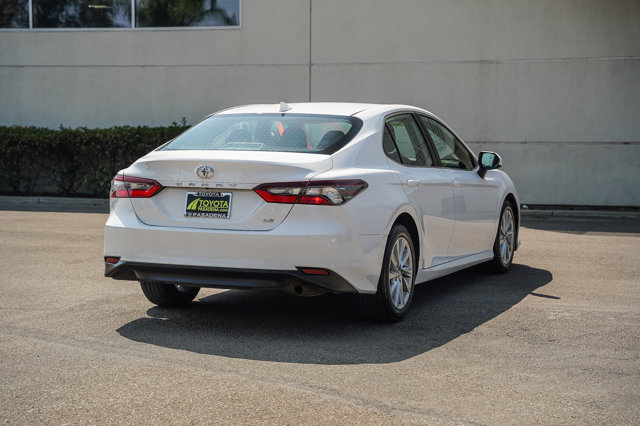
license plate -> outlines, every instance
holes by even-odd
[[[230,217],[232,193],[210,192],[203,192],[187,192],[186,198],[185,217],[219,218],[226,219]]]

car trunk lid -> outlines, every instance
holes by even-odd
[[[245,231],[270,230],[281,224],[291,209],[293,204],[267,203],[252,189],[261,183],[307,181],[317,174],[332,169],[332,161],[330,155],[278,152],[236,151],[193,151],[155,151],[142,158],[124,171],[124,175],[156,180],[165,188],[151,198],[131,198],[133,207],[138,218],[147,225],[173,227]],[[197,169],[207,166],[214,170],[209,178],[206,173],[197,174]]]

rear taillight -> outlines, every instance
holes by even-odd
[[[261,197],[267,202],[272,203],[303,204],[326,205],[341,205],[350,200],[362,191],[366,189],[368,185],[365,181],[357,179],[350,179],[348,180],[326,180],[303,182],[294,182],[268,183],[259,185],[253,189]]]
[[[111,198],[148,198],[153,196],[164,188],[156,180],[120,175],[116,175],[113,179],[111,185]]]

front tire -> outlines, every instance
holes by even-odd
[[[200,289],[199,287],[191,287],[174,284],[167,284],[159,282],[147,280],[140,280],[141,287],[144,294],[149,301],[159,306],[168,307],[186,306],[186,305],[190,304],[197,295]]]
[[[357,295],[360,308],[364,317],[371,320],[383,322],[395,322],[401,320],[407,312],[414,293],[416,268],[417,263],[412,239],[407,229],[401,225],[395,225],[392,229],[386,245],[381,274],[379,280],[376,294],[361,294]]]
[[[492,270],[497,273],[506,273],[510,268],[512,263],[516,245],[517,230],[516,225],[515,216],[512,203],[508,201],[505,201],[502,208],[499,224],[493,248],[494,258],[491,262]]]

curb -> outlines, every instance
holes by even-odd
[[[1,196],[0,197],[0,210],[35,211],[64,212],[109,213],[109,199],[54,197]],[[543,219],[579,219],[640,220],[640,212],[624,211],[589,210],[548,210],[521,209],[522,218]]]
[[[521,209],[521,216],[524,218],[547,219],[591,219],[640,220],[640,212],[622,211],[589,210],[541,210]]]
[[[105,213],[109,213],[109,199],[78,198],[56,197],[37,197],[15,196],[0,196],[0,210],[36,211],[59,212]]]

